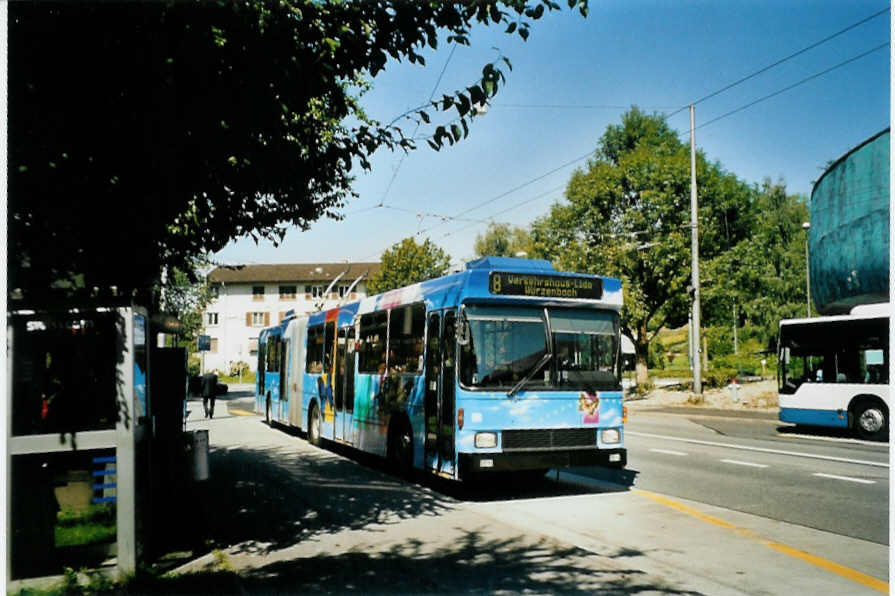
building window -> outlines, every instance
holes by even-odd
[[[205,322],[206,326],[215,326],[219,324],[219,313],[213,312],[207,312],[206,315]]]
[[[248,348],[249,354],[257,356],[258,352],[258,337],[254,337],[249,339]]]
[[[216,338],[210,338],[210,346],[209,353],[213,353],[214,354],[218,353],[218,339]]]
[[[253,286],[252,291],[253,301],[263,301],[264,299],[265,290],[264,286]]]
[[[279,296],[280,300],[296,300],[296,289],[297,289],[295,285],[280,285],[279,288]]]
[[[251,327],[265,327],[270,325],[270,313],[264,312],[246,312],[246,326]]]
[[[306,299],[315,298],[319,298],[323,296],[326,287],[319,285],[315,286],[307,285],[306,284],[305,289]]]

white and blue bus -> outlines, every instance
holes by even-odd
[[[785,320],[780,322],[778,347],[779,417],[781,421],[800,425],[851,428],[859,437],[874,440],[888,439],[889,419],[889,304],[857,306],[847,315]]]
[[[307,316],[289,318],[260,334],[256,410],[270,421],[302,430],[313,445],[327,440],[391,459],[401,471],[422,470],[457,481],[482,473],[513,471],[539,474],[551,468],[598,465],[621,468],[626,464],[623,429],[619,312],[622,305],[621,282],[612,278],[556,271],[548,261],[487,257],[468,263],[465,270]]]

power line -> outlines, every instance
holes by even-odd
[[[891,10],[887,7],[833,34],[781,59],[719,89],[689,104],[678,109],[666,117],[668,119],[688,108],[691,105],[696,105],[706,100],[716,96],[785,62],[821,45],[865,23]]]
[[[543,174],[531,179],[496,196],[482,202],[470,208],[463,210],[450,218],[455,219],[478,209],[496,201],[504,197],[543,179],[561,170],[585,159],[593,155],[595,155],[596,151],[591,151],[583,155],[575,158]],[[421,233],[430,231],[442,224],[437,224],[420,232]]]
[[[562,190],[565,186],[560,186],[544,192],[536,196],[498,212],[493,214],[480,223],[498,223],[493,221],[493,218],[523,206],[541,199],[557,191]],[[445,238],[459,233],[475,225],[480,222],[473,222],[463,227],[453,231],[445,233],[441,238]]]
[[[889,46],[888,41],[871,49],[803,79],[793,84],[757,99],[706,122],[695,128],[700,129],[778,95],[826,74],[877,51]],[[461,212],[452,219],[457,219],[462,215],[496,200],[528,184],[527,183],[478,205],[465,212]],[[527,204],[533,201],[527,200],[493,215],[499,215]],[[462,231],[476,224],[470,224],[452,232],[446,233],[443,238]],[[581,160],[595,153],[591,152],[586,155],[564,165],[557,169],[561,168]],[[556,171],[552,170],[546,174],[529,182],[538,180]],[[442,224],[438,224],[419,233],[429,231]],[[688,132],[682,133],[677,135],[688,135]]]
[[[400,169],[407,156],[407,152],[404,152],[395,168],[388,184],[380,200],[380,206],[385,201],[394,183]],[[429,97],[430,104],[437,90],[457,47],[457,42],[452,45],[451,51],[438,77]],[[415,137],[421,125],[418,120],[416,126],[411,138]]]
[[[871,49],[803,79],[793,84],[757,99],[697,126],[696,129],[702,128],[729,116],[746,109],[801,85],[866,56],[889,46],[891,42],[886,42]]]
[[[889,11],[887,7],[800,50],[731,83],[712,93],[692,102],[692,106],[705,101],[833,39]],[[563,169],[596,154],[596,151],[590,151],[543,174],[529,180],[498,195],[451,216],[439,216],[443,221],[428,228],[418,231],[416,235],[422,235],[450,221],[461,221],[462,216],[490,204]],[[885,47],[890,46],[887,42],[779,90],[755,100],[699,125],[697,129],[702,128],[776,96],[866,56]],[[536,104],[500,104],[506,107],[554,108],[571,109],[626,109],[622,106],[600,105]],[[529,199],[495,214],[490,217],[502,214],[532,202],[537,199]],[[489,220],[481,220],[444,235],[444,237],[457,233],[480,223],[488,223]],[[688,108],[689,104],[664,117],[666,121],[673,116]]]
[[[625,110],[631,107],[630,105],[602,105],[596,104],[592,105],[588,104],[543,104],[500,103],[491,105],[493,107],[514,108],[537,109],[595,109],[618,110]],[[671,109],[678,106],[641,106],[647,110],[662,110]]]

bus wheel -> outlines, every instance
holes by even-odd
[[[308,435],[308,439],[311,444],[315,446],[320,446],[321,442],[321,422],[320,411],[316,403],[311,405],[311,409],[309,414]]]
[[[397,473],[406,477],[410,475],[413,465],[413,438],[410,424],[403,420],[398,420],[396,426],[391,429],[388,450],[388,456]]]
[[[854,413],[854,427],[857,433],[861,438],[869,440],[883,440],[887,438],[888,434],[888,414],[884,406],[875,400],[866,399],[861,401],[855,406]]]

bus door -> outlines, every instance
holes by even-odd
[[[258,385],[257,394],[261,401],[261,409],[263,410],[264,406],[265,388],[265,375],[266,369],[265,365],[266,357],[266,336],[262,333],[258,340],[258,359],[256,376]]]
[[[353,327],[343,327],[338,329],[336,353],[335,373],[333,383],[334,407],[334,438],[339,441],[351,442],[349,430],[351,411],[348,407],[348,377],[352,380],[350,389],[353,394],[353,364],[354,358],[353,345],[349,347],[348,343],[349,329],[353,337]]]
[[[336,334],[336,324],[334,320],[325,323],[324,330],[324,340],[323,373],[318,387],[322,410],[321,433],[324,438],[334,437],[335,422],[334,409],[334,378],[336,370],[335,354]]]
[[[424,410],[426,425],[424,447],[424,459],[426,468],[433,471],[453,474],[455,432],[454,428],[455,366],[456,339],[455,335],[456,311],[450,310],[443,313],[430,313],[427,326],[427,335]]]
[[[280,336],[279,367],[279,398],[278,409],[276,419],[280,421],[288,420],[288,390],[287,355],[289,351],[290,340],[284,336]]]

